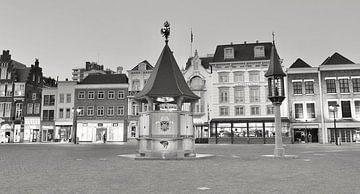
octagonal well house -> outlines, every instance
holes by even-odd
[[[142,91],[135,95],[136,100],[147,105],[146,111],[141,112],[138,143],[138,152],[136,156],[137,159],[183,159],[197,157],[194,148],[195,144],[192,113],[194,108],[194,104],[200,98],[190,90],[168,45],[168,39],[170,32],[170,26],[166,21],[161,31],[165,38],[165,45],[155,66],[151,75]],[[188,111],[183,110],[184,103],[189,104]]]

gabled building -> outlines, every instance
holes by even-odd
[[[334,53],[332,56],[327,58],[319,67],[319,77],[321,81],[320,89],[321,99],[323,110],[323,142],[327,143],[331,143],[335,142],[335,137],[339,137],[339,142],[360,142],[360,64],[357,64],[346,58],[338,53]],[[336,119],[336,130],[334,124],[334,119]],[[333,111],[332,107],[339,106]],[[338,133],[335,136],[335,130]],[[333,117],[335,112],[335,118]]]
[[[78,113],[74,121],[77,130],[75,133],[80,142],[90,142],[94,143],[109,142],[122,142],[127,141],[127,132],[126,128],[127,124],[127,105],[128,83],[128,77],[124,74],[108,74],[102,75],[89,75],[75,87],[75,106]]]
[[[312,67],[301,59],[299,58],[286,70],[287,76],[288,94],[286,97],[288,102],[290,123],[290,128],[292,136],[292,142],[299,143],[307,143],[318,142],[323,143],[322,124],[322,107],[320,99],[321,94],[319,77],[318,76],[318,67]]]
[[[217,143],[270,143],[274,142],[274,110],[271,102],[267,97],[267,80],[264,76],[268,69],[272,44],[271,42],[266,42],[246,43],[242,44],[236,44],[218,45],[215,52],[211,65],[213,74],[211,77],[212,84],[210,101],[212,106],[210,108],[211,128],[210,141]],[[283,135],[284,142],[290,142],[290,136],[287,102],[285,101],[281,107]]]
[[[57,105],[56,97],[58,93],[57,86],[55,83],[47,82],[43,84],[50,84],[48,85],[44,85],[43,89],[42,90],[41,119],[41,142],[54,142],[56,141],[55,134],[55,120]]]
[[[213,55],[210,55],[206,57],[199,57],[198,53],[196,50],[194,57],[190,57],[187,62],[183,74],[186,81],[193,93],[201,98],[196,102],[194,106],[193,117],[193,121],[195,133],[196,142],[202,143],[206,143],[209,136],[209,129],[210,117],[209,113],[210,107],[211,85],[212,85],[211,81],[212,72],[211,67],[209,63],[212,61]]]
[[[146,60],[145,60],[136,65],[135,67],[128,71],[129,82],[128,99],[128,122],[127,131],[128,139],[131,140],[139,137],[139,116],[140,111],[146,111],[146,104],[140,103],[134,100],[134,95],[141,91],[144,87],[152,72],[153,68],[153,66]]]

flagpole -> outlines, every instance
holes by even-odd
[[[190,53],[190,57],[192,57],[192,52],[193,54],[192,50],[193,38],[192,27],[191,29],[191,41],[190,39],[191,45],[190,43],[191,48]]]

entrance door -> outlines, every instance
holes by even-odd
[[[47,130],[43,130],[42,138],[42,142],[47,142]]]
[[[32,143],[33,142],[38,142],[39,138],[39,129],[33,129]]]
[[[97,128],[96,131],[96,142],[99,143],[103,142],[104,144],[106,141],[106,134],[107,136],[106,132],[106,128]]]

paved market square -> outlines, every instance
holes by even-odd
[[[137,145],[130,143],[126,143],[122,145],[115,144],[0,144],[0,193],[360,193],[360,144],[345,144],[341,146],[317,144],[292,144],[284,146],[286,154],[297,155],[297,159],[273,159],[262,156],[274,153],[274,145],[245,145],[241,144],[235,145],[196,145],[196,152],[203,154],[213,154],[215,157],[198,160],[137,160],[121,157],[119,155],[136,153]]]

